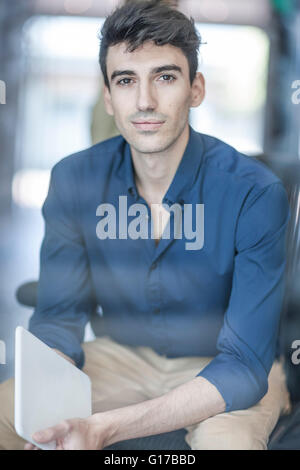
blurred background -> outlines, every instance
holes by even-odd
[[[20,304],[16,297],[17,288],[25,282],[39,279],[39,252],[44,230],[41,208],[47,193],[50,170],[61,158],[117,133],[114,123],[104,112],[102,98],[102,79],[98,62],[99,41],[98,34],[106,15],[121,2],[115,0],[0,0],[0,282],[0,339],[6,343],[6,365],[0,365],[0,382],[13,375],[14,345],[14,330],[18,324],[26,327],[33,309]],[[299,193],[300,123],[300,0],[182,0],[177,2],[177,7],[195,20],[203,42],[199,56],[199,69],[206,77],[207,93],[204,104],[191,112],[190,121],[194,129],[220,138],[244,153],[261,160],[279,174],[287,188],[292,210],[288,242],[287,290],[284,309],[285,317],[283,343],[287,356],[292,353],[291,341],[300,340],[299,277],[300,266],[299,231],[300,199]]]

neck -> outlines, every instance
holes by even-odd
[[[161,152],[153,153],[142,153],[131,147],[131,150],[135,175],[135,180],[139,194],[150,204],[160,204],[172,181],[182,158],[189,139],[189,126],[187,125],[177,140],[167,149]]]

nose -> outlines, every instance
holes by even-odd
[[[157,103],[154,90],[150,82],[148,81],[141,81],[138,88],[137,105],[137,107],[139,111],[148,111],[155,110]]]

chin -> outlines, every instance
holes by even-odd
[[[164,145],[161,143],[151,143],[149,142],[146,146],[145,143],[141,144],[139,143],[133,144],[137,151],[141,153],[158,153],[163,151],[166,149],[166,145]]]
[[[144,135],[146,134],[138,136],[140,137],[132,140],[132,144],[136,149],[138,151],[142,153],[151,153],[162,152],[166,150],[172,143],[172,139],[166,138],[168,137],[163,138],[156,134],[148,135]]]

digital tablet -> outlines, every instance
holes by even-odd
[[[48,450],[57,448],[55,441],[45,444],[36,443],[32,439],[32,433],[57,424],[64,419],[77,418],[85,418],[91,415],[91,382],[89,377],[75,366],[61,356],[28,331],[19,325],[15,333],[15,428],[18,435],[42,449]]]

